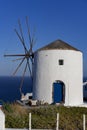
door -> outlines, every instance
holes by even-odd
[[[56,83],[54,83],[53,86],[53,97],[54,103],[61,103],[59,102],[63,101],[63,84],[60,82]]]

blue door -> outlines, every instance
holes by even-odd
[[[55,83],[53,84],[54,92],[53,97],[54,103],[60,103],[63,99],[63,84],[61,83]]]

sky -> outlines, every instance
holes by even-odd
[[[18,23],[18,19],[20,19],[22,25],[24,36],[26,40],[26,46],[29,47],[27,32],[26,22],[25,21],[25,17],[28,16],[31,33],[35,30],[35,34],[36,42],[33,49],[34,51],[58,39],[60,39],[75,47],[83,52],[83,72],[84,76],[87,76],[87,0],[0,0],[0,76],[11,76],[14,71],[18,65],[19,61],[15,62],[11,61],[15,58],[6,58],[2,55],[7,54],[14,54],[23,53],[24,51],[22,45],[15,32],[14,31],[15,28],[19,31]],[[22,75],[24,66],[23,64],[20,69],[16,75]]]

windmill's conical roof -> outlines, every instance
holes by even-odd
[[[55,50],[53,49],[58,50],[72,50],[79,51],[79,50],[73,47],[67,43],[61,40],[57,40],[53,42],[37,50],[37,51],[46,50]]]

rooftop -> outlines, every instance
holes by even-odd
[[[79,50],[73,47],[67,43],[61,40],[57,40],[55,41],[54,41],[51,43],[37,50],[37,51],[46,50],[51,50],[55,49],[60,50],[72,50],[79,51]]]

